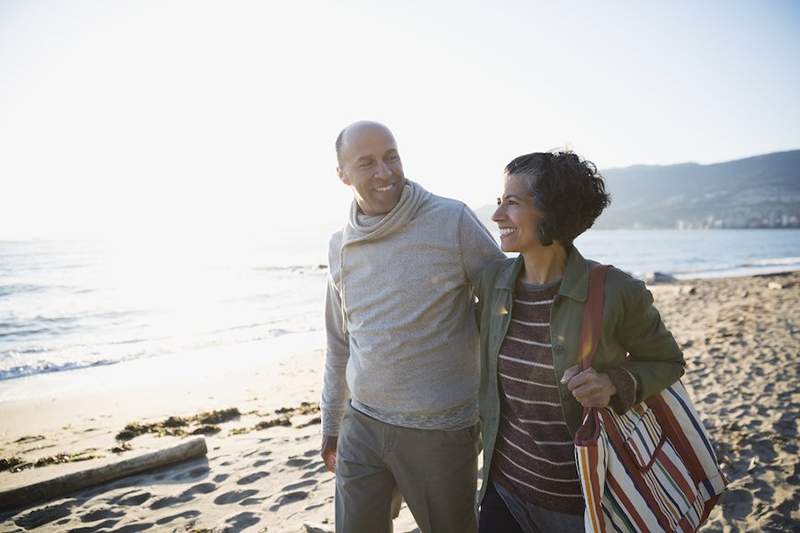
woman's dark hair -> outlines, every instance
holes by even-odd
[[[504,168],[506,173],[525,177],[537,208],[543,212],[545,217],[545,228],[552,238],[569,247],[575,238],[592,226],[594,222],[611,202],[610,194],[606,193],[604,181],[592,162],[580,159],[575,153],[568,151],[562,152],[538,152],[517,157]]]

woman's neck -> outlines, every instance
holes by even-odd
[[[540,247],[533,251],[526,252],[522,252],[524,263],[524,271],[522,274],[524,281],[531,284],[543,284],[555,281],[562,277],[566,266],[568,254],[562,245],[555,242],[552,246]]]

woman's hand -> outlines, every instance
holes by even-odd
[[[611,398],[616,392],[616,388],[607,374],[597,372],[591,368],[581,371],[579,366],[575,366],[566,370],[561,380],[561,382],[566,384],[568,388],[579,403],[584,407],[604,408],[608,406]]]

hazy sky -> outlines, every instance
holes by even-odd
[[[475,207],[492,202],[500,190],[502,166],[515,155],[567,145],[604,168],[640,163],[711,162],[800,147],[800,3],[795,1],[611,2],[442,2],[405,0],[401,2],[69,1],[0,0],[0,237],[103,235],[264,235],[314,227],[326,232],[340,226],[351,194],[335,177],[334,137],[345,124],[363,118],[383,121],[395,131],[407,175],[437,193],[460,198]]]

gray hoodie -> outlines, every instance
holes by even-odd
[[[395,209],[376,222],[364,222],[354,200],[347,226],[332,236],[329,248],[329,274],[326,302],[327,347],[321,408],[324,435],[336,435],[347,400],[351,396],[354,407],[386,423],[422,429],[455,429],[473,424],[477,419],[476,395],[479,381],[478,336],[473,313],[472,284],[485,264],[504,256],[489,233],[467,206],[460,202],[435,196],[409,180]]]

